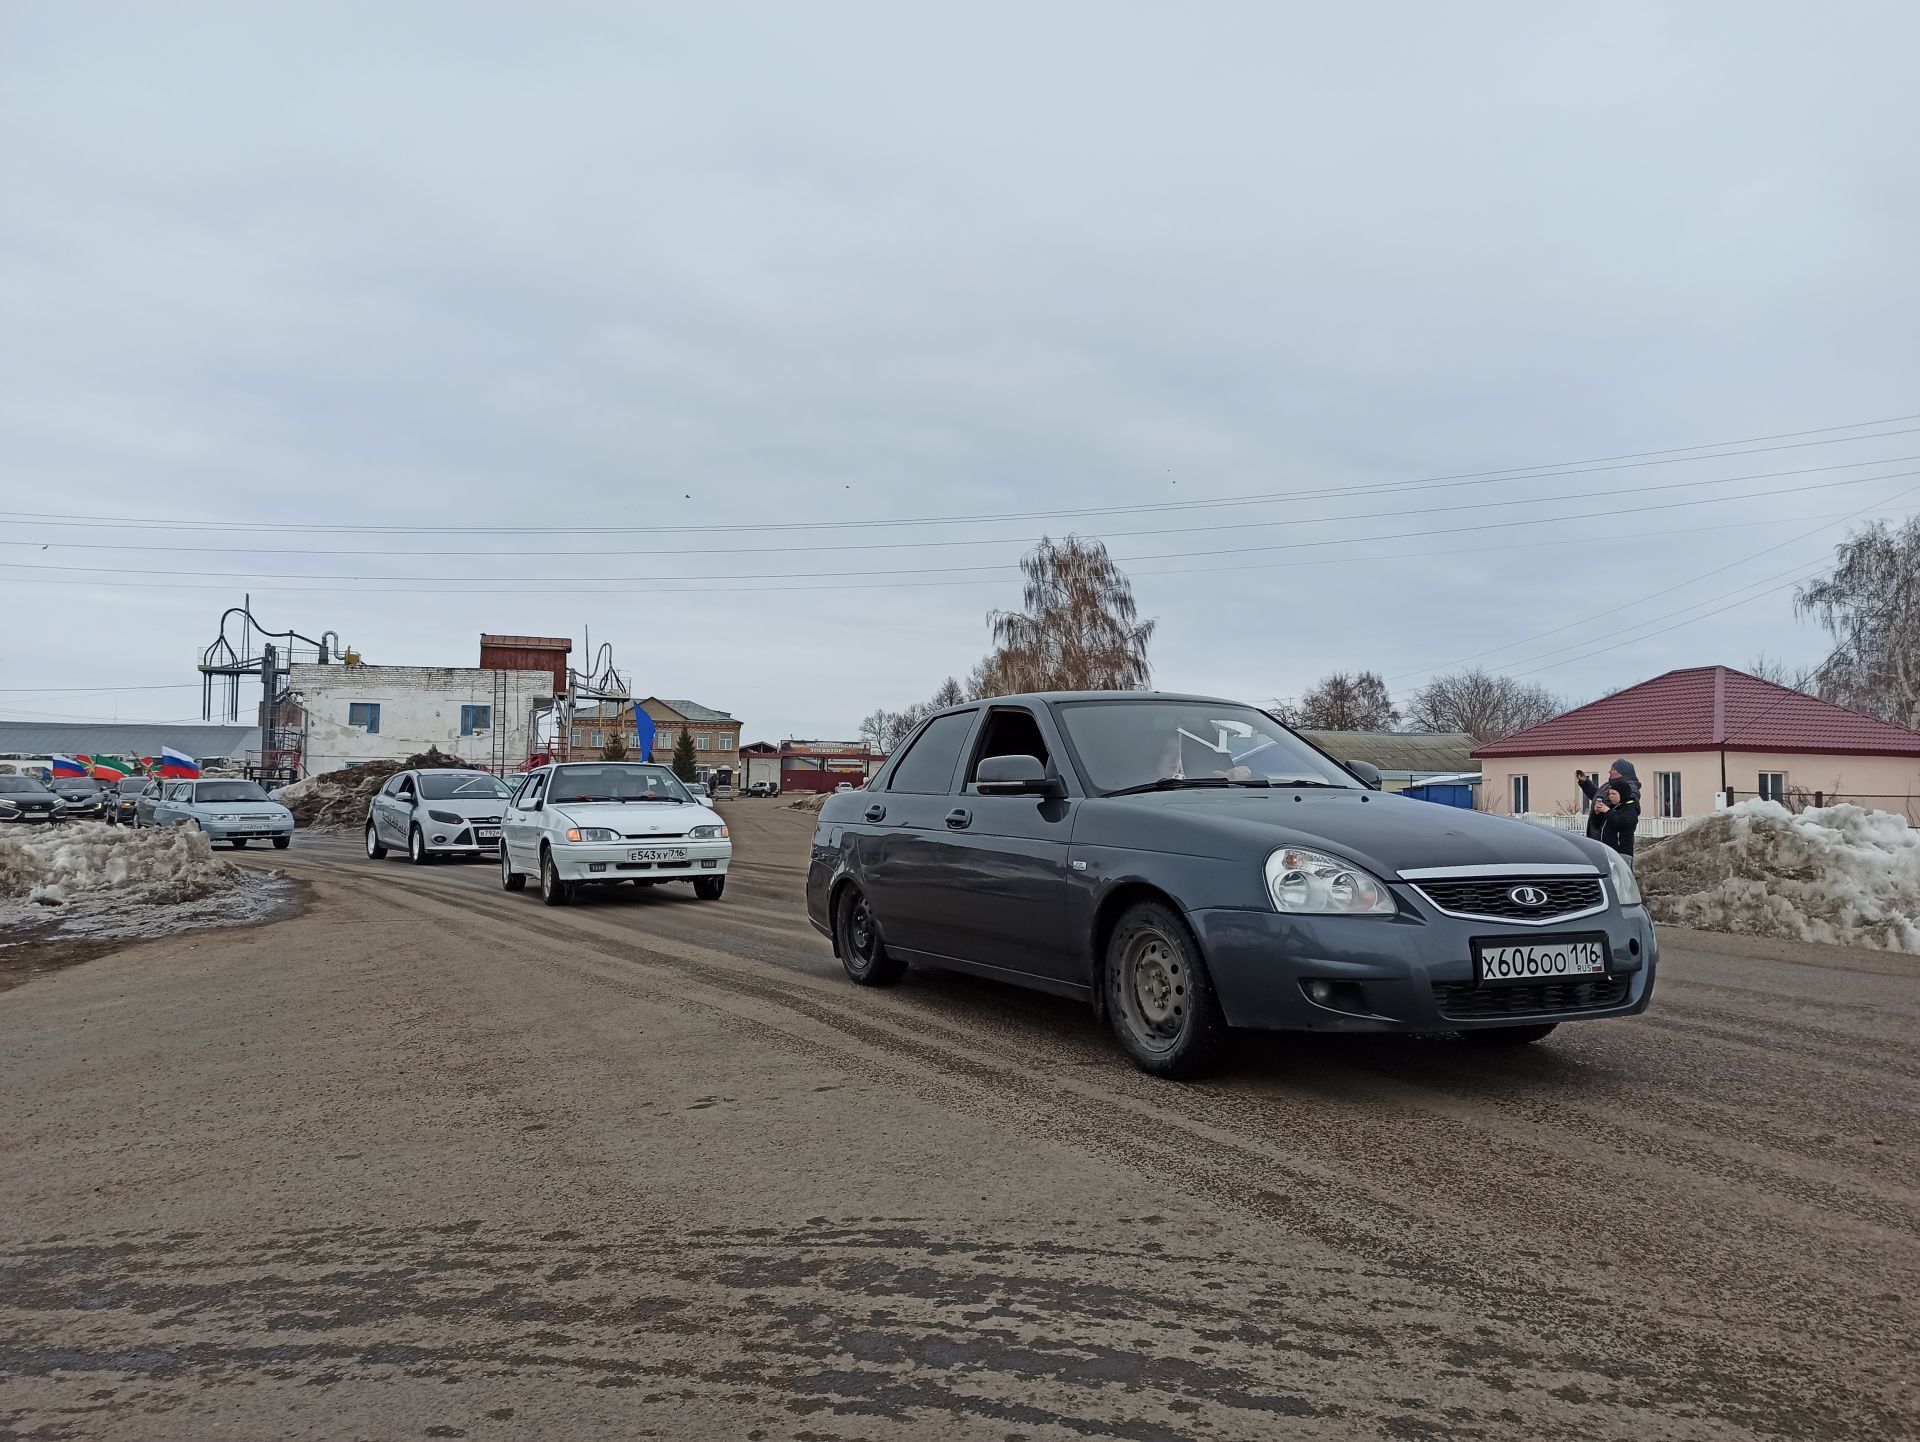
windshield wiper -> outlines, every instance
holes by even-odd
[[[1342,784],[1310,779],[1297,779],[1284,781],[1270,781],[1265,784],[1275,788],[1355,789]]]
[[[1201,778],[1163,777],[1153,781],[1122,788],[1104,793],[1107,797],[1112,797],[1166,790],[1194,788],[1224,788],[1230,785],[1252,783],[1234,783],[1219,777]]]

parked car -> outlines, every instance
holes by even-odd
[[[710,791],[707,783],[699,780],[681,782],[688,793],[698,801],[704,802],[710,799]]]
[[[404,849],[415,864],[426,864],[437,857],[491,855],[498,849],[505,804],[512,789],[486,772],[430,769],[399,772],[371,799],[365,827],[366,855],[378,861],[391,849]]]
[[[289,847],[295,823],[288,808],[270,799],[257,782],[237,778],[161,781],[156,793],[141,795],[136,802],[136,826],[191,826],[204,832],[212,842],[227,842],[237,849],[243,849],[252,839],[270,840],[277,850]]]
[[[745,794],[750,798],[759,797],[765,797],[770,798],[778,795],[778,788],[776,784],[764,781],[750,783]]]
[[[732,799],[735,795],[735,788],[730,784],[723,783],[710,788],[712,799]]]
[[[1528,823],[1379,793],[1373,767],[1335,762],[1266,713],[1233,701],[1145,693],[1068,693],[998,698],[929,717],[864,792],[830,796],[820,812],[806,887],[809,914],[857,984],[888,984],[912,961],[968,971],[1092,1002],[1137,1066],[1161,1076],[1192,1075],[1211,1061],[1227,1029],[1459,1033],[1467,1040],[1499,1044],[1538,1042],[1562,1022],[1634,1015],[1649,1005],[1656,970],[1657,942],[1628,861],[1592,840]]]
[[[700,900],[720,899],[733,852],[726,824],[665,766],[639,763],[600,762],[550,764],[527,773],[507,805],[501,851],[502,886],[511,892],[523,889],[529,876],[538,877],[543,901],[552,906],[567,904],[581,884],[691,882]]]
[[[137,809],[139,798],[157,789],[158,783],[149,778],[139,777],[127,777],[116,783],[108,799],[108,822],[116,824],[134,824],[137,820]]]
[[[101,782],[91,777],[55,777],[51,783],[51,790],[64,804],[61,820],[106,820],[108,811],[108,790]]]
[[[35,777],[13,774],[0,774],[0,823],[40,824],[49,823],[62,817],[66,807],[54,791]]]

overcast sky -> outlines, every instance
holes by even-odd
[[[1823,633],[1792,618],[1790,588],[1857,519],[1920,506],[1919,418],[1732,449],[1752,453],[1490,484],[1401,485],[1920,414],[1917,8],[1910,5],[783,5],[187,4],[0,8],[0,568],[0,717],[193,717],[198,653],[245,590],[271,626],[337,631],[371,662],[474,665],[482,629],[609,640],[637,689],[732,710],[750,737],[850,735],[866,710],[914,702],[984,653],[987,610],[1018,601],[1017,555],[1044,530],[1107,536],[1159,629],[1155,681],[1260,700],[1297,693],[1332,667],[1376,667],[1401,691],[1458,657],[1533,675],[1576,702],[1675,666],[1824,655]],[[263,524],[268,531],[60,526],[24,513]],[[883,528],[852,522],[1178,504],[1182,508]],[[526,528],[483,534],[324,532],[326,526]]]

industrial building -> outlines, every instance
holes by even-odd
[[[0,721],[0,772],[38,773],[49,769],[52,756],[109,756],[125,760],[159,755],[164,746],[194,757],[209,772],[239,772],[258,757],[262,734],[257,726],[211,724],[203,722],[171,723],[87,723]]]

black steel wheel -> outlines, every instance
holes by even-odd
[[[697,899],[705,901],[719,900],[725,891],[725,876],[715,877],[699,877],[694,880],[693,887]]]
[[[905,971],[907,964],[887,951],[876,919],[872,914],[863,892],[850,885],[842,894],[836,911],[837,947],[845,972],[855,983],[866,986],[883,986],[896,982]]]
[[[1104,977],[1106,1010],[1115,1035],[1134,1063],[1149,1074],[1170,1078],[1190,1077],[1203,1071],[1216,1059],[1227,1032],[1200,949],[1182,919],[1166,905],[1146,901],[1129,908],[1115,927],[1107,948]]]
[[[272,843],[275,849],[285,850],[289,848],[291,843],[291,837],[274,837]]]
[[[559,876],[550,851],[543,849],[540,860],[540,888],[543,903],[551,907],[565,906],[573,899],[573,884],[565,881]]]

